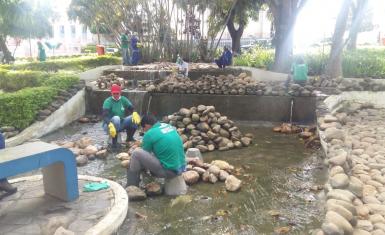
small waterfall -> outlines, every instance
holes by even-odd
[[[291,101],[290,114],[290,119],[289,120],[291,125],[292,123],[293,109],[294,104],[294,100],[292,97]]]
[[[152,96],[150,92],[150,95],[147,106],[146,114],[149,114],[150,107],[152,99]]]

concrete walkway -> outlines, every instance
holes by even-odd
[[[231,68],[238,68],[246,70],[251,72],[252,74],[252,78],[253,78],[259,81],[286,81],[288,74],[272,72],[273,71],[269,71],[256,68],[243,66],[234,66]]]
[[[53,234],[60,225],[76,234],[110,234],[115,233],[126,217],[128,206],[128,198],[126,192],[121,186],[114,182],[108,181],[110,185],[110,189],[94,192],[82,193],[82,188],[85,183],[99,181],[104,179],[95,177],[85,176],[79,176],[79,186],[80,198],[73,202],[64,202],[50,196],[44,194],[42,176],[33,176],[12,180],[13,184],[18,187],[18,192],[11,196],[6,197],[0,201],[0,235],[10,234],[14,235],[29,234]]]

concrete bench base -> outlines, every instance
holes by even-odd
[[[183,195],[187,193],[187,186],[182,175],[170,179],[166,179],[165,184],[165,194],[171,196]]]

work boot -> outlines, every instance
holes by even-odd
[[[0,190],[3,191],[7,192],[8,194],[12,194],[17,192],[17,188],[13,186],[9,183],[7,179],[1,179],[0,182]]]
[[[118,142],[118,136],[117,136],[113,138],[112,137],[112,142],[110,147],[109,145],[111,152],[117,152],[119,151],[121,146],[120,145]]]
[[[135,133],[136,129],[135,129],[130,128],[126,130],[127,137],[126,139],[126,143],[133,141],[135,141],[135,139],[133,137]]]

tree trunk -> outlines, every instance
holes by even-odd
[[[235,15],[235,11],[233,10],[231,10],[228,22],[227,23],[227,27],[229,32],[232,39],[232,49],[233,53],[238,54],[242,53],[241,52],[241,51],[240,44],[241,46],[240,40],[244,30],[245,24],[242,20],[239,24],[238,29],[235,29],[234,22]]]
[[[285,73],[289,71],[290,66],[290,62],[292,58],[293,52],[293,32],[294,26],[296,21],[297,13],[296,1],[283,1],[272,10],[274,17],[274,26],[275,32],[274,36],[275,51],[275,55],[273,67],[273,71]]]
[[[2,62],[5,61],[5,63],[10,63],[10,62],[15,60],[8,48],[6,44],[6,36],[0,35],[0,50],[4,53],[4,57]]]
[[[325,74],[331,79],[341,77],[342,75],[342,55],[344,44],[343,37],[346,29],[347,21],[349,14],[349,9],[351,4],[351,0],[344,0],[336,22],[334,34],[333,33],[332,45],[329,59],[326,68]]]
[[[360,30],[363,19],[366,11],[367,11],[368,1],[369,0],[357,0],[357,4],[353,9],[353,13],[352,22],[350,28],[349,37],[349,41],[347,47],[347,49],[351,50],[355,50],[356,49],[357,39],[358,34]]]

